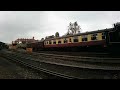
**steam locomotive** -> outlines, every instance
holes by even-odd
[[[75,51],[90,50],[105,51],[105,50],[112,51],[119,51],[120,49],[120,24],[119,22],[114,24],[113,28],[111,28],[100,30],[88,32],[75,34],[73,35],[67,35],[59,37],[50,37],[45,39],[38,42],[32,43],[28,43],[26,48],[31,48],[34,50],[32,51],[47,50],[66,50],[71,51],[71,50]]]

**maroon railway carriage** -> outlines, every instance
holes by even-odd
[[[90,32],[82,33],[74,35],[70,35],[61,37],[46,39],[44,42],[44,48],[47,50],[69,50],[67,51],[75,50],[75,51],[77,50],[88,49],[88,47],[90,48],[95,47],[93,48],[98,47],[104,47],[106,46],[106,42],[105,37],[106,39],[105,34],[105,30],[100,30],[102,31],[98,31]]]
[[[27,45],[27,48],[32,48],[33,51],[37,51],[42,50],[44,49],[44,45],[43,41],[39,41],[37,42],[28,43]]]
[[[113,49],[117,46],[116,50],[117,49],[119,48],[120,40],[120,24],[116,24],[115,23],[114,28],[105,29],[96,31],[89,32],[76,34],[74,35],[69,35],[61,37],[51,38],[45,39],[44,42],[44,48],[47,50],[68,50],[72,51],[70,50],[76,50],[74,51],[79,50],[77,51],[82,50],[91,50],[91,48],[94,52],[94,50],[103,51],[109,49]]]

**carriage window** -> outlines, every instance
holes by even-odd
[[[46,42],[43,43],[46,45]]]
[[[46,44],[47,46],[47,42],[46,40]]]
[[[56,44],[56,41],[54,41],[53,44]]]
[[[105,32],[103,32],[102,35],[102,39],[105,39]]]
[[[71,39],[72,38],[69,38],[69,42],[72,42]]]
[[[75,36],[73,41],[76,42],[78,42],[78,36]]]
[[[66,38],[64,39],[64,43],[67,43],[68,42]]]
[[[62,43],[60,42],[62,41],[58,41],[58,44]]]
[[[47,44],[49,44],[49,41],[47,41]]]
[[[105,32],[104,33],[103,31],[102,36],[105,36]]]
[[[56,44],[56,42],[53,42],[53,44]]]
[[[49,41],[49,44],[51,44],[51,41]]]
[[[92,34],[91,36],[91,40],[97,40],[97,34]]]
[[[85,36],[82,36],[82,41],[87,41],[87,35],[83,35]]]
[[[87,41],[87,38],[82,38],[82,41]]]

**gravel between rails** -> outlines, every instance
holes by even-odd
[[[32,70],[19,66],[16,64],[9,61],[2,57],[0,57],[0,79],[43,79],[39,76],[40,75]]]

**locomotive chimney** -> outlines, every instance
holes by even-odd
[[[33,39],[34,41],[34,36]]]

